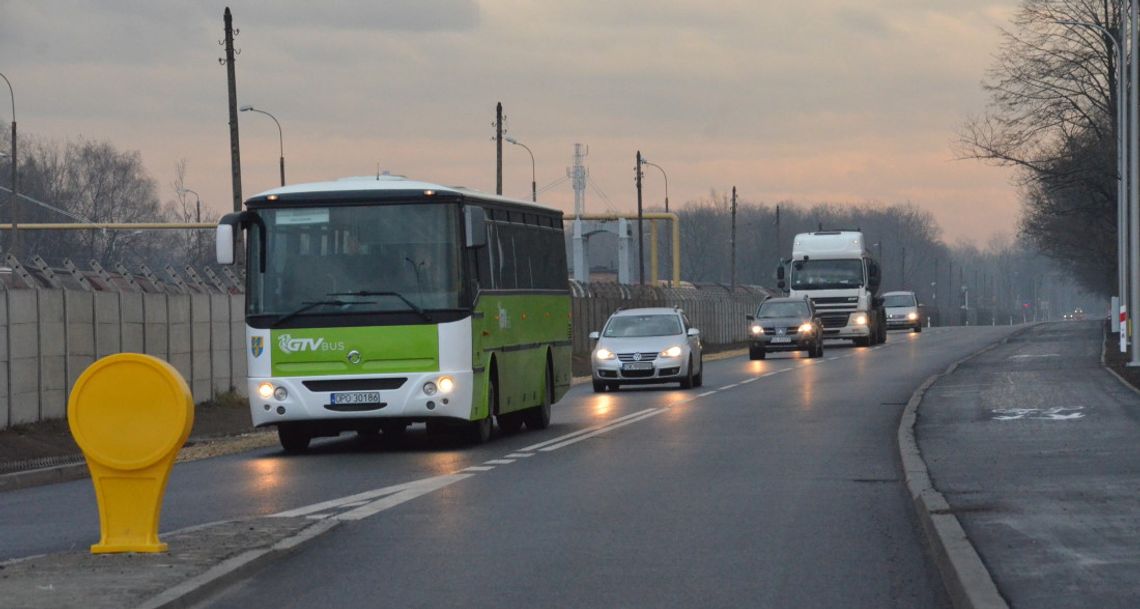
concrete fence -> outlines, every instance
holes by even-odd
[[[85,291],[62,289],[8,289],[0,294],[0,429],[21,424],[66,417],[67,396],[79,375],[98,358],[120,352],[135,352],[153,355],[173,364],[190,385],[196,402],[233,388],[243,391],[245,373],[243,295],[200,293],[187,294]]]
[[[8,285],[0,293],[0,428],[66,417],[67,398],[78,376],[94,361],[107,355],[123,352],[148,353],[172,363],[190,385],[196,403],[232,389],[245,394],[246,352],[244,329],[244,294],[209,290],[204,284],[183,286],[183,292],[170,288],[151,288],[138,281],[126,287],[99,290],[100,285],[43,287],[30,274],[26,289]],[[677,289],[574,283],[573,288],[573,349],[580,356],[590,351],[589,332],[600,329],[610,314],[619,308],[681,306],[708,345],[737,343],[746,339],[745,315],[754,312],[759,302],[771,294],[764,289],[740,288],[731,296],[723,286],[689,287]],[[103,286],[113,286],[119,275],[103,281]]]

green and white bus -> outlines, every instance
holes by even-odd
[[[400,434],[412,423],[426,422],[429,431],[459,426],[473,443],[490,439],[493,418],[504,432],[547,427],[552,406],[568,389],[571,381],[570,300],[561,211],[493,195],[384,175],[283,187],[249,198],[245,211],[224,216],[217,227],[217,257],[220,264],[233,264],[239,235],[245,231],[248,392],[254,426],[276,426],[281,444],[288,453],[306,451],[312,438],[344,432]]]

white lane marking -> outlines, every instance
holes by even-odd
[[[617,423],[630,418],[636,417],[656,409],[650,408],[623,416],[605,423],[591,427],[566,434],[562,436],[526,447],[517,450],[520,452],[530,452],[538,450],[548,445],[557,443],[579,435],[591,432],[611,424]]]
[[[495,466],[471,466],[464,469],[460,472],[481,472],[493,470]]]
[[[422,494],[417,491],[423,488],[443,488],[437,485],[441,481],[445,482],[443,486],[470,476],[470,474],[453,474],[422,479],[363,492],[352,495],[277,513],[270,516],[275,517],[289,517],[308,516],[341,508],[366,504],[380,497],[401,495],[406,492]],[[356,509],[366,509],[366,505]]]
[[[825,359],[825,361],[833,361],[841,358],[838,356],[833,356]]]
[[[1018,359],[1037,358],[1041,358],[1060,357],[1060,354],[1051,353],[1049,354],[1025,354],[1013,355],[1008,359]]]
[[[513,463],[515,461],[512,459],[496,459],[492,460],[484,461],[484,465],[504,465]]]
[[[718,391],[716,390],[711,390],[713,391],[708,391],[697,395],[696,398],[706,397],[714,394]]]
[[[718,388],[718,391],[722,391],[730,389],[737,387],[740,383],[736,383],[728,385]]]
[[[747,384],[755,381],[759,379],[759,377],[753,377],[742,381],[738,384]]]
[[[534,453],[512,453],[507,455],[506,454],[506,458],[515,458],[513,459],[522,458],[526,458],[534,456]]]
[[[339,520],[360,520],[396,506],[404,502],[435,491],[461,480],[468,478],[474,474],[452,474],[425,479],[415,482],[409,487],[395,494],[384,497],[371,503],[335,517]]]
[[[608,432],[626,425],[644,420],[663,413],[665,409],[652,409],[641,416],[635,419],[628,419],[619,423],[598,429],[590,433],[576,437],[554,445],[542,448],[541,451],[546,452],[553,451],[589,438]]]

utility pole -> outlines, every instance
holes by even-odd
[[[11,133],[11,188],[9,202],[11,230],[11,238],[9,242],[9,252],[14,256],[19,257],[18,212],[19,208],[18,187],[18,162],[17,139],[17,123],[15,113],[14,89],[6,76],[0,73],[0,77],[4,80],[10,91],[12,112]]]
[[[503,122],[502,103],[498,102],[496,108],[496,195],[502,195],[503,171],[503,154],[502,150],[503,134],[502,126]]]
[[[639,284],[644,285],[644,243],[642,190],[642,181],[643,175],[640,149],[636,154],[635,179],[637,194],[638,236]]]
[[[1140,71],[1137,64],[1140,59],[1140,2],[1133,0],[1131,4],[1131,24],[1130,65],[1131,97],[1128,102],[1129,110],[1128,124],[1131,130],[1129,137],[1129,209],[1131,213],[1129,220],[1129,286],[1130,295],[1127,312],[1132,343],[1130,360],[1126,366],[1131,367],[1140,366],[1140,349],[1137,344],[1135,333],[1135,325],[1132,321],[1140,307],[1140,277],[1136,277],[1140,269],[1140,193],[1138,189],[1140,177],[1140,149],[1137,139],[1140,134],[1137,130],[1140,125],[1140,111],[1137,106],[1140,101],[1137,88],[1140,84]]]
[[[731,214],[731,223],[730,246],[731,250],[730,273],[730,293],[734,294],[736,285],[736,222],[737,200],[737,194],[736,187],[733,186],[732,191]]]
[[[242,194],[237,100],[236,87],[234,37],[240,32],[232,27],[232,17],[230,9],[226,7],[224,11],[224,42],[226,57],[221,61],[227,69],[229,117],[233,203],[233,211],[240,212],[242,207]]]

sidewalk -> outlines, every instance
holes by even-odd
[[[1012,336],[1008,341],[965,361],[933,383],[917,401],[915,436],[935,491],[915,500],[928,527],[937,529],[934,554],[957,606],[1021,607],[1034,609],[1140,607],[1140,442],[1140,395],[1101,367],[1102,325],[1093,321],[1038,324]],[[899,431],[909,485],[926,473],[908,465],[903,428]],[[965,533],[965,539],[954,533],[954,516]],[[982,561],[970,566],[971,545]],[[949,505],[938,509],[940,497]],[[961,594],[954,590],[961,579]]]

